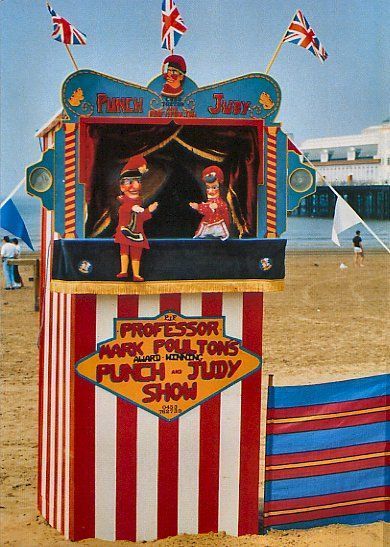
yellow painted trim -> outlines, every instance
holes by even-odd
[[[277,133],[279,129],[279,127],[275,126],[268,126],[267,125],[266,130],[269,136],[276,137]]]
[[[232,195],[234,195],[238,203],[238,199],[237,195],[233,189],[229,186],[227,194],[227,200],[229,207],[230,212],[232,216],[233,222],[235,225],[239,233],[239,237],[241,238],[245,232],[248,233],[247,224],[246,226],[246,221],[243,217],[244,224],[242,225],[237,215],[234,207]],[[241,206],[240,209],[241,211]]]
[[[76,123],[64,123],[65,134],[70,134],[75,132],[76,128]]]
[[[146,156],[162,148],[167,145],[170,141],[174,140],[178,134],[182,129],[182,125],[181,127],[178,127],[176,131],[171,135],[162,141],[157,145],[148,149],[143,152],[143,155]]]
[[[206,152],[196,148],[188,144],[183,140],[176,136],[177,134],[177,132],[173,138],[175,141],[186,149],[201,157],[217,162],[223,162],[224,159],[226,155],[224,154],[219,155]]]
[[[333,459],[312,461],[299,463],[282,465],[266,466],[266,471],[273,470],[277,470],[298,468],[315,466],[328,465],[338,463],[368,459],[384,456],[390,455],[390,452],[378,452],[380,453],[365,454],[357,456],[353,456],[342,458],[337,458]]]
[[[284,290],[284,280],[254,280],[208,280],[194,281],[190,280],[178,281],[152,281],[143,283],[106,281],[72,281],[52,280],[50,287],[51,292],[70,294],[87,294],[142,295],[160,294],[181,293],[202,293],[209,292],[213,293],[220,292],[228,293],[251,292],[278,292]]]
[[[384,407],[379,407],[337,413],[308,416],[303,416],[291,418],[277,419],[272,419],[266,421],[270,424],[281,423],[290,423],[301,422],[334,418],[364,414],[372,413],[382,411],[390,410],[390,406],[382,406]]]
[[[385,496],[383,497],[371,498],[337,503],[319,506],[292,509],[288,510],[279,511],[275,511],[264,513],[264,517],[276,516],[277,515],[287,514],[302,513],[312,511],[322,510],[331,508],[342,507],[361,504],[366,503],[371,503],[381,501],[386,501],[390,500],[390,497]]]

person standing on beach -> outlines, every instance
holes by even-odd
[[[24,284],[19,272],[18,265],[14,265],[14,272],[15,288],[21,288],[25,285]],[[19,258],[21,253],[21,248],[20,246],[17,238],[13,238],[12,241],[15,247],[16,251],[14,258]]]
[[[363,265],[364,255],[362,243],[362,239],[360,236],[360,232],[358,229],[355,236],[352,240],[354,252],[354,263],[356,267],[358,266],[362,267]]]
[[[5,290],[12,290],[16,288],[14,277],[14,266],[7,261],[15,257],[16,252],[15,245],[10,242],[9,236],[3,236],[3,244],[1,248],[1,257],[3,266],[3,270],[5,279]]]

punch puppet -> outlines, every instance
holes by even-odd
[[[121,270],[116,277],[120,279],[128,277],[128,273],[129,261],[131,260],[132,271],[133,275],[133,281],[138,282],[144,281],[144,278],[140,276],[140,265],[143,249],[149,249],[149,244],[145,235],[143,226],[145,222],[151,218],[153,212],[158,208],[158,203],[154,202],[147,208],[142,208],[142,201],[140,193],[142,186],[142,175],[147,172],[147,164],[145,159],[140,154],[131,158],[122,170],[119,180],[121,195],[117,198],[120,203],[118,225],[115,234],[114,239],[120,246],[120,252]]]
[[[207,202],[200,203],[190,202],[190,207],[199,212],[203,217],[193,238],[204,238],[208,236],[221,239],[223,241],[229,238],[229,234],[230,220],[228,207],[226,201],[220,196],[220,186],[224,181],[224,176],[222,170],[217,166],[212,166],[205,168],[202,172],[201,178],[205,186],[207,197]]]

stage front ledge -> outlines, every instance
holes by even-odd
[[[185,281],[150,281],[143,283],[125,282],[99,282],[51,280],[51,291],[56,293],[75,294],[101,294],[124,295],[144,295],[161,294],[184,293],[234,293],[277,292],[284,290],[284,280],[270,280],[249,279],[245,280],[219,280]]]

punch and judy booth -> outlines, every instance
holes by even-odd
[[[285,231],[287,212],[315,189],[314,173],[275,120],[281,101],[280,87],[270,76],[256,73],[200,88],[189,76],[184,58],[174,54],[166,59],[165,70],[145,87],[85,69],[71,74],[62,87],[62,111],[39,132],[45,146],[41,160],[27,169],[27,191],[42,202],[42,324],[40,344],[39,509],[50,524],[72,540],[94,537],[109,540],[150,540],[176,534],[222,531],[235,535],[258,533],[259,426],[262,341],[263,293],[283,290],[285,241],[279,237]],[[175,71],[181,76],[170,86],[168,73]]]

